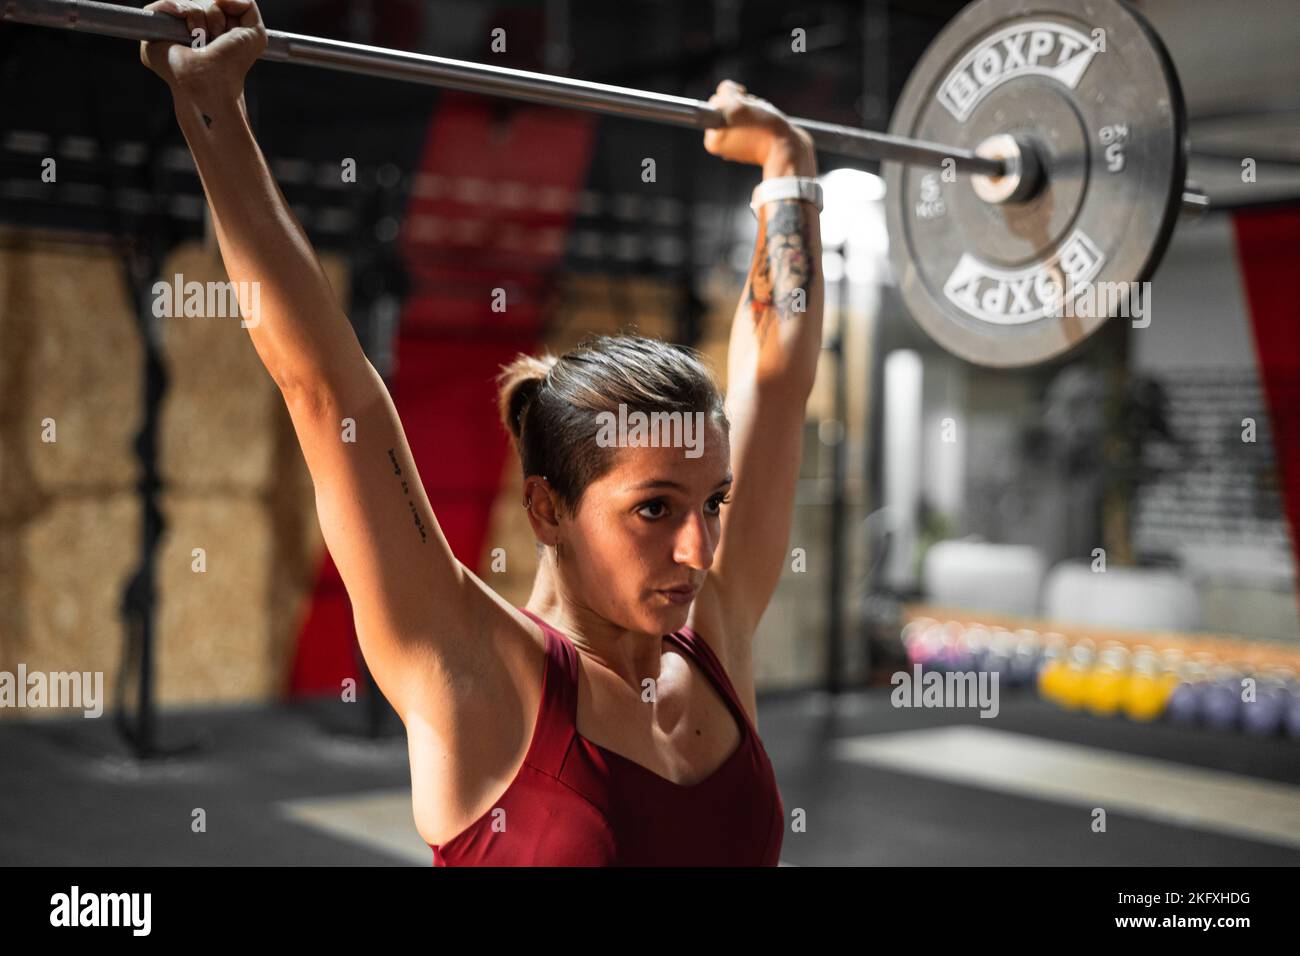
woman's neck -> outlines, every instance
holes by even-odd
[[[652,641],[642,640],[645,636],[612,628],[609,623],[564,597],[555,571],[553,553],[547,552],[535,576],[533,588],[525,608],[565,635],[583,655],[615,673],[635,686],[647,676],[657,678],[662,648],[662,636]]]

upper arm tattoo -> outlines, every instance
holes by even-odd
[[[395,475],[399,477],[402,489],[406,498],[406,502],[413,518],[413,522],[420,536],[422,544],[427,542],[427,532],[420,514],[412,497],[408,481],[402,475],[402,470],[395,453],[395,449],[390,448],[387,453],[393,467]]]
[[[786,320],[806,309],[809,282],[815,277],[811,260],[810,217],[806,215],[804,202],[789,199],[760,207],[760,231],[751,275],[743,303],[748,306],[756,325],[771,311],[781,320]],[[771,219],[767,218],[767,209],[773,209]]]

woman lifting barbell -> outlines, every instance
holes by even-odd
[[[273,179],[248,125],[243,80],[267,39],[253,0],[163,1],[148,5],[207,32],[203,46],[142,42],[141,60],[166,81],[200,175],[230,281],[259,283],[262,315],[247,329],[262,362],[282,392],[312,476],[322,533],[351,597],[358,639],[368,667],[407,729],[415,822],[439,865],[775,865],[785,817],[771,766],[757,734],[751,641],[782,572],[792,513],[805,413],[821,342],[822,287],[815,155],[811,138],[768,103],[725,80],[710,100],[728,124],[704,133],[705,150],[723,159],[759,165],[764,181],[753,202],[760,222],[754,260],[731,330],[726,401],[694,351],[639,336],[595,337],[558,358],[520,357],[499,376],[499,405],[522,461],[528,519],[545,552],[527,605],[514,609],[453,556],[427,500],[390,395],[338,305],[308,240]],[[689,455],[674,441],[598,441],[602,422],[637,413],[702,421],[701,440]],[[355,421],[355,442],[339,440],[343,418]]]

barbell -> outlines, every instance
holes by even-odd
[[[1204,198],[1186,190],[1186,121],[1180,85],[1168,54],[1152,28],[1122,0],[975,0],[939,33],[907,80],[887,133],[791,117],[825,153],[881,160],[886,182],[890,254],[904,302],[915,319],[940,345],[971,362],[994,367],[1028,366],[1069,352],[1128,302],[1125,298],[1091,294],[1096,288],[1131,288],[1149,278],[1165,249],[1180,210],[1204,206]],[[514,69],[270,30],[263,58],[701,129],[725,126],[723,115],[704,101]],[[81,0],[0,0],[0,19],[133,40],[194,41],[185,23],[166,14]]]

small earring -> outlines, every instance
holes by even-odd
[[[524,510],[530,510],[531,506],[531,496],[523,503]]]

